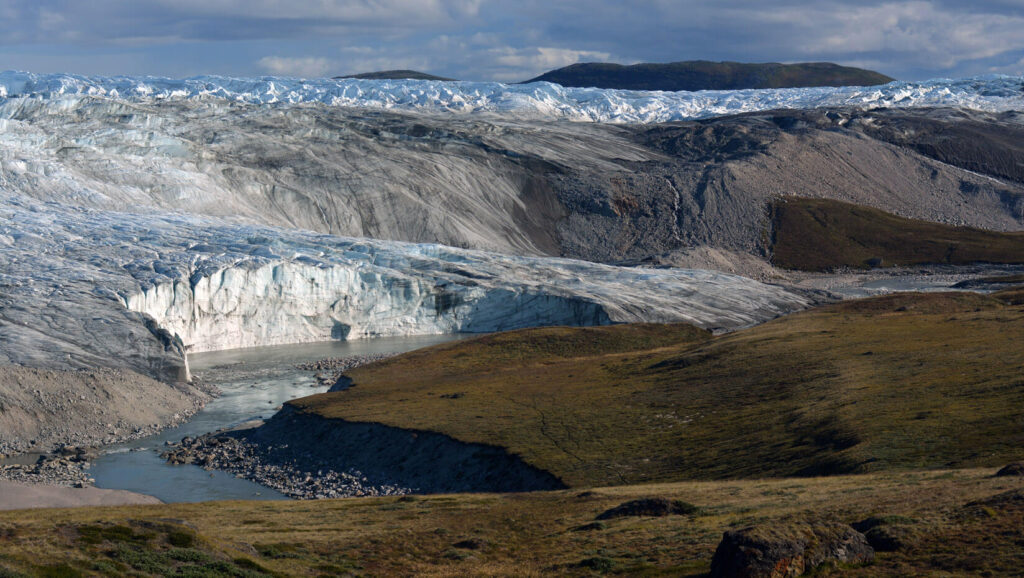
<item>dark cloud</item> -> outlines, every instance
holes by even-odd
[[[756,61],[832,61],[869,67],[902,78],[1021,72],[1024,67],[1024,19],[1019,0],[988,0],[968,3],[951,0],[829,0],[814,3],[792,0],[639,0],[627,3],[604,0],[516,0],[221,0],[0,0],[0,67],[107,74],[117,73],[182,75],[206,73],[311,75],[410,67],[461,78],[516,80],[577,61],[604,60],[624,62],[698,59]]]

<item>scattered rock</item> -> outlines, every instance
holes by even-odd
[[[1015,476],[1024,476],[1024,462],[1017,462],[1009,464],[998,471],[995,475],[996,477]]]
[[[798,576],[827,564],[845,563],[850,564],[871,562],[874,557],[874,551],[863,534],[846,524],[833,521],[810,521],[790,520],[771,525],[759,525],[725,533],[712,559],[710,577],[715,578],[777,578]]]
[[[315,378],[317,387],[330,387],[332,391],[343,389],[350,385],[351,381],[344,377],[343,373],[357,367],[392,357],[398,353],[375,353],[323,359],[311,362],[296,364],[295,368],[304,371],[316,371]]]
[[[669,500],[665,498],[645,498],[626,502],[604,512],[597,516],[596,520],[604,520],[622,517],[641,516],[658,517],[672,515],[688,515],[697,513],[699,508],[689,503],[678,500]]]
[[[222,470],[277,490],[295,499],[317,499],[362,496],[400,495],[410,493],[411,489],[391,484],[371,484],[360,472],[353,469],[337,472],[330,464],[319,463],[314,467],[306,457],[289,450],[288,446],[266,447],[228,435],[215,433],[195,438],[186,436],[177,444],[171,444],[161,455],[168,463],[178,465],[194,464],[209,470]],[[291,457],[285,460],[270,455],[282,453]]]

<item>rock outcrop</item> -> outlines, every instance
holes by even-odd
[[[848,525],[837,522],[817,520],[812,521],[786,520],[775,524],[755,526],[725,533],[712,559],[710,577],[715,578],[785,578],[799,576],[826,564],[853,564],[870,562],[874,557],[874,552],[864,536]]]

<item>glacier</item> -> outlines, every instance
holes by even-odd
[[[629,183],[652,187],[662,166],[672,195],[656,211],[674,216],[666,226],[639,228],[629,235],[667,235],[674,243],[697,242],[700,226],[679,218],[690,194],[666,154],[647,146],[635,127],[621,126],[780,108],[953,106],[998,111],[1024,108],[1021,78],[1004,76],[871,87],[672,93],[571,89],[544,83],[517,85],[463,82],[198,78],[111,78],[0,72],[0,362],[53,369],[124,367],[168,381],[188,379],[187,353],[240,347],[380,336],[494,331],[542,324],[593,325],[622,322],[687,322],[718,331],[744,327],[810,306],[821,296],[712,271],[626,267],[542,256],[563,253],[557,239],[567,221],[581,247],[610,235],[580,219],[583,213],[613,217],[630,210]],[[1009,188],[957,172],[954,217],[979,225],[991,199],[1015,198]],[[736,213],[735,249],[754,252],[763,233],[761,205],[741,201],[721,206]],[[574,213],[551,198],[556,188],[579,209]],[[700,209],[716,210],[717,199],[694,194]],[[1019,223],[999,213],[1007,229]]]
[[[154,77],[104,77],[7,71],[0,74],[0,99],[36,99],[68,101],[84,98],[106,98],[124,102],[143,103],[156,101],[218,99],[249,104],[319,104],[342,107],[470,114],[486,113],[578,121],[640,124],[699,119],[722,115],[778,109],[800,109],[844,106],[870,108],[955,106],[993,112],[1024,109],[1024,76],[993,75],[961,79],[938,79],[923,81],[900,81],[874,87],[835,87],[684,92],[636,91],[565,87],[545,82],[516,85],[488,82],[404,80],[302,79],[272,77],[248,78],[204,76],[182,79]]]
[[[235,223],[211,217],[168,213],[126,213],[41,201],[0,188],[0,362],[58,369],[124,367],[167,380],[188,380],[187,353],[262,345],[381,336],[493,331],[550,324],[597,325],[618,322],[687,322],[711,329],[736,329],[812,305],[815,296],[737,276],[702,270],[627,268],[566,259],[522,257],[435,245],[348,238],[325,234]]]

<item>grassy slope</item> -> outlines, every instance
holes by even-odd
[[[296,408],[329,417],[441,432],[460,440],[500,445],[574,486],[867,471],[889,468],[993,466],[1024,457],[1024,347],[1024,307],[976,294],[904,294],[819,308],[714,339],[693,330],[670,328],[658,339],[613,341],[610,336],[641,331],[633,327],[528,330],[467,341],[416,352],[350,372],[357,385],[348,391],[318,395],[291,402]],[[595,347],[597,330],[605,342]],[[642,330],[657,336],[656,325]]]
[[[873,515],[904,516],[920,536],[912,550],[879,554],[872,566],[847,570],[856,576],[919,575],[924,572],[959,575],[1012,574],[1024,563],[1018,542],[1024,508],[963,508],[967,502],[1024,486],[1020,478],[992,478],[993,469],[892,473],[817,478],[707,482],[604,488],[585,494],[575,491],[501,495],[455,495],[406,498],[378,498],[299,502],[231,502],[134,507],[6,512],[0,522],[0,576],[18,575],[11,571],[51,576],[104,575],[151,575],[171,567],[192,567],[193,575],[217,576],[273,574],[295,576],[346,575],[486,576],[596,575],[580,562],[631,575],[700,575],[707,572],[712,554],[723,531],[811,511],[852,523]],[[602,512],[626,500],[650,496],[681,499],[703,508],[697,516],[613,519],[587,531],[577,530]],[[478,540],[479,550],[454,546],[467,539]]]
[[[799,63],[795,64],[686,61],[669,63],[644,63],[632,65],[622,65],[611,63],[579,63],[548,72],[526,82],[547,81],[567,86],[638,90],[688,91],[825,86],[867,86],[887,84],[894,79],[873,71],[824,63]]]
[[[1024,233],[1000,233],[964,227],[956,227],[903,218],[870,208],[831,200],[788,198],[773,205],[773,263],[784,268],[819,271],[840,267],[868,268],[870,259],[881,259],[883,266],[935,263],[966,264],[978,262],[997,263],[1024,263]]]

